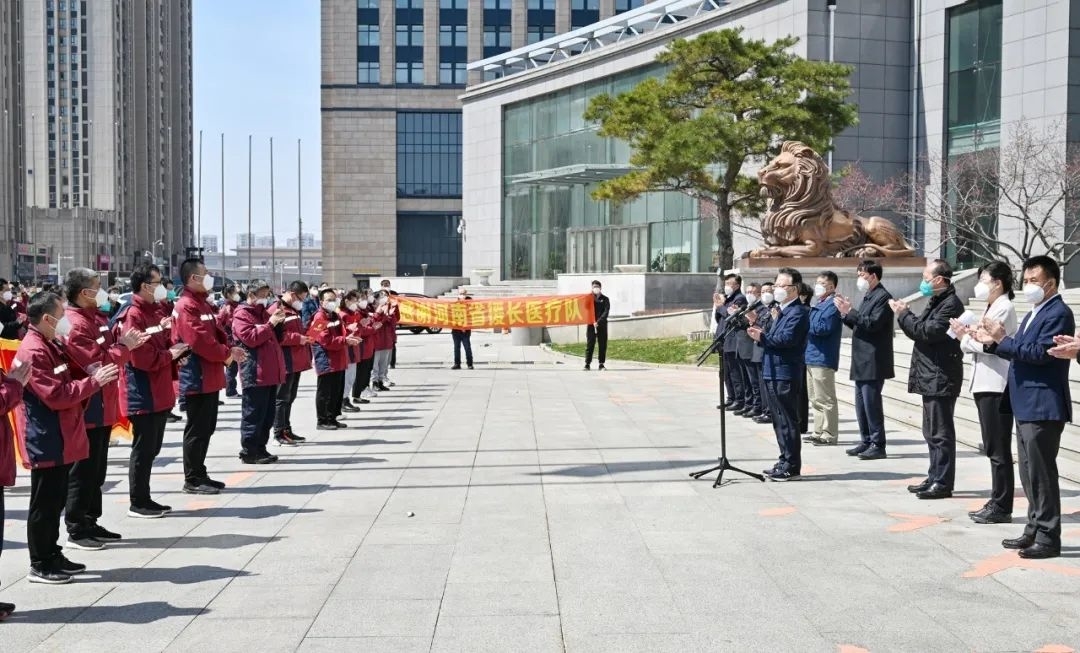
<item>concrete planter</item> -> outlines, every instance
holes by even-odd
[[[494,273],[494,269],[484,268],[478,268],[471,271],[472,275],[477,281],[478,285],[485,286],[490,285],[490,278]]]

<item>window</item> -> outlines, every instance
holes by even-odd
[[[645,0],[615,0],[615,9],[616,13],[622,13],[642,6],[645,4]]]
[[[574,11],[586,10],[595,11],[599,11],[599,0],[572,0],[571,5],[571,10]]]
[[[440,0],[440,9],[448,9],[467,10],[468,6],[468,0]]]
[[[555,0],[528,0],[528,9],[533,10],[544,10],[555,11]]]
[[[529,25],[528,30],[527,41],[530,45],[552,37],[555,35],[555,30],[554,25]]]
[[[379,42],[380,30],[378,25],[363,24],[358,26],[358,46],[379,46]]]
[[[511,11],[511,0],[484,0],[484,6],[485,10],[500,10]]]
[[[417,24],[415,25],[397,25],[396,30],[396,46],[423,47],[423,24]]]
[[[461,259],[462,237],[457,231],[462,215],[455,213],[399,213],[397,217],[397,275],[402,276],[408,275],[419,276],[425,274],[422,265],[426,265],[427,274],[437,276],[460,276],[462,263]]]
[[[467,48],[467,25],[440,25],[440,47],[456,47]]]
[[[400,9],[423,9],[423,0],[396,0],[395,6]]]
[[[399,112],[397,116],[397,192],[399,197],[461,197],[461,112]]]
[[[368,62],[362,61],[358,63],[358,75],[357,84],[378,84],[380,81],[379,77],[380,73],[378,62]]]
[[[467,82],[467,70],[465,62],[440,62],[440,72],[439,83],[446,85],[465,85]]]
[[[418,85],[423,84],[423,62],[396,62],[396,74],[395,81],[397,84]]]
[[[378,0],[358,0],[357,19],[357,84],[378,84],[380,75],[380,36]]]
[[[498,26],[490,25],[484,27],[484,39],[483,43],[485,50],[484,57],[488,57],[499,53],[497,52],[488,53],[487,48],[504,48],[509,51],[511,44],[511,27],[508,25],[500,25]]]
[[[599,20],[599,0],[572,0],[571,5],[571,29],[575,29],[589,25]]]
[[[379,0],[357,0],[357,9],[373,9],[377,10],[379,7]]]

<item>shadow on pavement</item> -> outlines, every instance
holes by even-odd
[[[192,617],[209,611],[204,608],[177,607],[162,601],[149,601],[140,603],[118,606],[64,607],[14,612],[6,621],[13,623],[37,623],[41,624],[78,623],[98,623],[147,624],[171,617]]]
[[[289,466],[296,465],[344,465],[351,464],[384,463],[388,459],[359,456],[347,456],[345,457],[302,458],[290,458],[283,462]]]
[[[262,519],[280,516],[284,514],[302,514],[320,512],[322,510],[306,508],[292,508],[281,505],[269,505],[265,506],[239,507],[228,506],[196,510],[174,510],[168,517],[188,517],[192,516],[201,517],[234,517],[244,519]]]
[[[802,476],[799,482],[814,481],[830,481],[863,480],[877,481],[884,480],[896,480],[909,479],[916,475],[910,472],[866,471],[851,471],[853,472],[835,473],[829,473],[811,476]]]
[[[127,548],[190,549],[217,549],[221,550],[232,549],[255,544],[265,544],[274,542],[283,538],[275,536],[257,536],[241,534],[218,534],[207,536],[199,536],[187,535],[176,537],[138,537],[108,543],[108,548],[113,549]]]
[[[589,464],[569,467],[561,469],[527,473],[526,476],[554,476],[593,477],[641,471],[667,470],[683,467],[705,467],[715,464],[715,459],[705,459],[702,460],[621,462]]]
[[[141,583],[153,583],[162,582],[183,585],[248,576],[253,575],[249,572],[206,565],[190,565],[176,568],[153,567],[131,568],[120,568],[104,570],[98,573],[89,570],[81,579],[85,577],[87,581],[108,582]]]

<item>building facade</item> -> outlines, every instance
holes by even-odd
[[[1063,166],[1066,146],[1079,140],[1080,95],[1069,92],[1080,79],[1080,67],[1069,54],[1080,45],[1079,0],[796,0],[662,0],[547,40],[470,63],[469,72],[495,78],[471,83],[463,98],[463,208],[469,237],[463,247],[463,270],[492,269],[498,279],[550,278],[564,272],[611,272],[616,265],[643,265],[652,271],[705,272],[735,264],[717,259],[712,225],[701,219],[694,203],[672,193],[652,193],[620,208],[590,199],[597,183],[629,172],[629,151],[624,143],[600,137],[581,116],[592,96],[626,90],[647,76],[664,74],[654,60],[673,40],[730,27],[743,28],[745,37],[772,40],[791,35],[800,38],[793,51],[811,60],[833,60],[853,66],[851,102],[859,106],[859,123],[836,137],[830,160],[835,171],[854,163],[878,182],[904,175],[925,178],[932,162],[1006,144],[1011,127],[1021,123],[1059,131]],[[927,255],[945,255],[961,265],[974,265],[940,227],[913,217],[901,218],[902,227]],[[735,231],[735,253],[748,251],[761,241],[750,227]],[[1015,225],[996,224],[1000,238],[1017,238]],[[1075,210],[1069,206],[1062,219],[1064,234],[1075,221]]]
[[[50,259],[60,259],[62,269],[75,264],[124,274],[151,249],[163,254],[170,264],[178,263],[192,238],[191,0],[14,0],[4,5],[21,12],[18,38],[21,43],[21,127],[25,178],[20,188],[25,215],[25,240],[47,248]],[[30,279],[21,268],[19,276]]]
[[[641,5],[641,0],[326,0],[322,2],[322,104],[323,235],[327,279],[333,284],[351,286],[369,278],[422,273],[421,264],[428,264],[428,275],[459,276],[462,270],[462,243],[473,236],[462,222],[461,109],[459,98],[468,83],[483,81],[485,71],[468,71],[467,63],[503,53]]]
[[[17,2],[0,3],[0,121],[0,197],[0,231],[2,238],[0,245],[0,276],[11,278],[18,275],[20,243],[28,245],[31,241],[26,229],[24,194],[26,171],[23,152],[24,140],[22,124],[22,53],[21,4]],[[32,277],[34,264],[29,258],[26,271]]]

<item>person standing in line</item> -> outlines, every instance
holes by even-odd
[[[754,348],[751,363],[754,369],[754,373],[759,382],[758,394],[760,401],[758,412],[750,417],[756,424],[772,424],[773,421],[768,399],[768,393],[763,376],[763,370],[764,350],[760,342],[754,342]],[[768,333],[772,323],[771,310],[775,305],[773,282],[767,281],[761,284],[761,300],[758,308],[748,313],[747,317],[750,325],[759,327],[764,333]]]
[[[772,469],[763,471],[766,477],[774,481],[786,481],[798,479],[801,475],[801,442],[798,427],[797,403],[799,394],[798,385],[805,383],[805,365],[804,361],[806,342],[809,331],[809,310],[798,298],[798,283],[793,279],[802,276],[793,268],[780,268],[774,286],[774,295],[779,307],[772,310],[773,323],[767,334],[759,327],[751,327],[748,331],[751,338],[762,343],[764,350],[764,376],[774,419],[773,426],[780,452],[779,459]]]
[[[729,335],[724,341],[722,355],[723,381],[726,391],[726,399],[723,409],[736,412],[743,408],[744,390],[742,386],[743,375],[738,361],[736,339]],[[727,333],[727,320],[747,305],[747,301],[741,290],[742,277],[735,274],[727,274],[724,278],[724,298],[714,298],[714,316],[717,323],[716,337]]]
[[[396,302],[386,291],[381,291],[377,296],[377,305],[375,312],[377,323],[377,329],[372,378],[372,387],[379,392],[389,391],[388,367],[396,337],[395,333],[398,322]]]
[[[955,481],[956,445],[954,414],[956,401],[963,383],[963,359],[959,341],[949,336],[950,321],[961,316],[965,310],[951,283],[952,268],[945,260],[937,259],[927,264],[920,287],[921,294],[929,299],[927,306],[917,318],[903,301],[893,299],[890,303],[902,331],[914,341],[909,374],[908,392],[922,396],[923,416],[923,434],[928,446],[930,462],[926,481],[907,488],[920,499],[941,499],[951,497]]]
[[[461,370],[461,350],[464,346],[467,366],[470,370],[474,369],[473,358],[473,354],[471,346],[471,330],[467,329],[453,329],[451,332],[454,348],[454,363],[451,370]],[[466,302],[472,299],[463,288],[459,291],[458,302]]]
[[[809,397],[806,379],[800,385],[797,401],[797,406],[798,426],[799,432],[803,437],[803,441],[807,441],[807,437],[811,431],[809,423]],[[810,310],[813,296],[813,289],[805,283],[801,281],[797,284],[799,291],[799,301]]]
[[[71,465],[65,515],[69,547],[84,550],[101,550],[105,542],[119,540],[121,536],[104,528],[96,521],[102,516],[102,488],[107,476],[108,453],[113,425],[119,420],[119,384],[109,383],[91,397],[85,406],[84,423],[89,456]],[[65,315],[70,325],[63,348],[71,363],[70,373],[75,380],[90,377],[99,366],[110,363],[122,369],[130,359],[131,353],[147,341],[149,336],[140,331],[130,330],[116,338],[101,307],[108,302],[107,292],[100,287],[100,278],[95,271],[85,268],[75,268],[67,271],[64,288],[68,306]]]
[[[348,364],[347,347],[359,344],[357,340],[347,336],[338,313],[337,293],[329,288],[320,291],[320,310],[314,315],[307,335],[312,339],[313,358],[317,376],[316,402],[317,430],[335,430],[349,426],[338,420],[343,389],[345,368]]]
[[[395,323],[395,328],[390,332],[392,344],[390,357],[388,361],[389,369],[396,369],[396,348],[397,336]],[[395,298],[399,294],[391,289],[391,283],[389,279],[383,279],[380,283],[380,290],[390,298]],[[396,385],[392,382],[390,382],[388,376],[383,382],[390,386]],[[396,298],[393,305],[396,305]]]
[[[885,381],[895,377],[893,361],[894,314],[891,306],[892,296],[881,282],[883,269],[876,260],[862,260],[857,267],[857,289],[865,294],[858,308],[854,309],[850,299],[837,293],[834,300],[843,323],[852,329],[850,379],[855,382],[855,405],[860,434],[860,442],[845,452],[866,461],[886,458],[886,436],[882,392]]]
[[[610,301],[608,297],[602,294],[602,283],[598,280],[592,280],[591,289],[594,299],[594,323],[587,325],[586,340],[585,371],[590,370],[594,347],[598,347],[598,370],[606,370],[605,366],[608,335],[607,323],[610,311]]]
[[[356,413],[360,411],[359,407],[353,405],[350,399],[355,381],[362,352],[362,341],[358,344],[347,348],[348,363],[345,370],[342,405],[341,410],[345,413]],[[339,310],[339,314],[346,333],[358,339],[362,339],[359,333],[361,316],[359,310],[360,293],[354,289],[344,294],[344,304]]]
[[[216,429],[219,405],[219,392],[226,386],[224,368],[233,361],[243,362],[246,356],[241,348],[230,345],[227,336],[218,324],[211,305],[207,300],[208,293],[212,291],[214,280],[200,259],[190,257],[180,266],[184,289],[175,306],[173,335],[175,342],[187,344],[192,354],[185,358],[179,373],[179,392],[186,398],[187,414],[183,440],[184,482],[183,491],[190,494],[219,494],[226,484],[208,477],[205,461],[211,437]]]
[[[236,285],[230,283],[223,288],[222,301],[216,315],[218,325],[225,333],[231,346],[237,345],[233,332],[233,319],[235,311],[240,304],[241,299],[239,291]],[[240,396],[237,385],[237,380],[239,365],[236,361],[232,361],[226,368],[226,383],[225,394],[226,398],[236,398]]]
[[[1011,523],[1015,484],[1011,446],[1013,417],[1008,406],[1003,406],[1003,397],[1007,382],[1009,361],[987,352],[987,347],[973,338],[975,331],[959,319],[954,319],[950,322],[953,335],[960,339],[962,352],[972,355],[974,364],[969,389],[972,393],[979,416],[984,453],[991,462],[991,495],[983,508],[968,513],[973,522],[981,524]],[[981,267],[979,280],[974,289],[975,300],[987,302],[982,319],[1004,324],[1006,335],[1013,336],[1017,328],[1016,312],[1012,302],[1014,279],[1011,267],[1007,262],[995,261]]]
[[[90,454],[84,418],[84,406],[103,386],[116,382],[119,372],[117,366],[110,363],[100,365],[87,377],[75,380],[71,369],[74,364],[58,341],[69,334],[70,322],[65,315],[61,297],[52,292],[43,292],[33,296],[27,311],[30,327],[16,354],[14,366],[30,366],[29,379],[23,391],[23,410],[17,412],[18,444],[24,467],[30,469],[31,485],[27,527],[27,539],[31,565],[27,576],[30,583],[61,584],[71,582],[73,575],[84,572],[87,566],[67,560],[58,544],[62,514],[68,493],[69,472],[73,464],[86,459]]]
[[[361,293],[358,309],[360,316],[360,328],[358,334],[361,339],[360,352],[360,361],[357,365],[357,371],[351,393],[353,405],[368,404],[376,394],[370,386],[374,361],[377,327],[369,290],[364,289]]]
[[[835,373],[838,368],[843,326],[834,299],[839,277],[831,271],[825,271],[818,275],[814,293],[818,301],[810,310],[810,328],[806,351],[807,380],[809,400],[813,406],[815,416],[813,434],[805,440],[816,446],[836,445],[838,438],[838,410],[835,385]]]
[[[302,281],[295,281],[290,284],[286,293],[270,309],[271,314],[282,310],[285,316],[281,323],[274,328],[275,336],[282,349],[285,371],[285,380],[278,388],[275,398],[274,435],[275,441],[280,445],[294,446],[305,441],[305,437],[295,434],[291,422],[291,411],[296,398],[302,372],[311,369],[312,361],[310,345],[312,340],[304,333],[302,312],[309,293],[308,285]]]
[[[312,289],[304,301],[301,313],[303,329],[305,333],[309,327],[314,314],[319,310],[320,306],[318,297],[322,290],[328,288],[327,284],[323,283],[321,287],[317,289]]]
[[[124,369],[126,394],[126,413],[132,425],[133,437],[129,459],[129,518],[160,518],[171,511],[171,507],[151,500],[150,478],[154,461],[161,449],[168,417],[176,399],[172,376],[176,361],[190,351],[185,344],[170,345],[169,328],[172,318],[164,312],[162,301],[166,295],[157,266],[142,263],[131,272],[132,296],[113,321],[123,330],[142,332],[149,335],[149,341],[133,351]]]
[[[17,312],[14,293],[10,284],[5,279],[0,279],[0,338],[14,340],[20,339],[24,327],[25,317]]]
[[[761,384],[759,367],[754,365],[753,360],[756,343],[749,336],[747,332],[748,327],[756,322],[751,322],[751,313],[756,317],[760,304],[761,284],[754,282],[747,285],[745,296],[750,310],[745,314],[746,319],[736,330],[733,335],[737,340],[737,354],[743,374],[744,388],[743,407],[733,414],[740,416],[751,417],[760,414],[762,399],[760,395]]]
[[[4,488],[14,486],[16,479],[16,463],[14,448],[11,444],[15,439],[10,427],[9,414],[16,410],[23,401],[24,388],[28,381],[31,367],[27,365],[19,365],[6,374],[0,373],[0,443],[4,444],[0,448],[0,555],[3,550],[5,516],[4,495]],[[4,620],[16,610],[15,604],[0,601],[0,621]]]
[[[243,464],[269,464],[277,461],[278,457],[269,453],[267,447],[275,415],[275,402],[279,386],[285,382],[285,363],[283,353],[274,330],[282,324],[287,316],[284,309],[279,306],[272,314],[266,309],[274,300],[269,283],[262,280],[252,280],[247,287],[247,301],[235,308],[232,327],[235,340],[246,354],[240,370],[242,386],[241,448],[239,458]]]
[[[1003,548],[1019,550],[1019,557],[1030,559],[1059,557],[1061,545],[1061,505],[1058,468],[1056,460],[1065,423],[1072,421],[1072,402],[1069,377],[1069,360],[1050,354],[1058,347],[1069,347],[1068,337],[1076,328],[1073,312],[1060,295],[1060,266],[1049,256],[1034,256],[1023,262],[1023,295],[1033,306],[1014,336],[1006,335],[1004,324],[984,320],[975,338],[990,348],[990,352],[1010,361],[1007,392],[1016,421],[1020,479],[1028,501],[1027,523],[1021,537],[1002,540]],[[1058,355],[1070,352],[1057,350]]]

